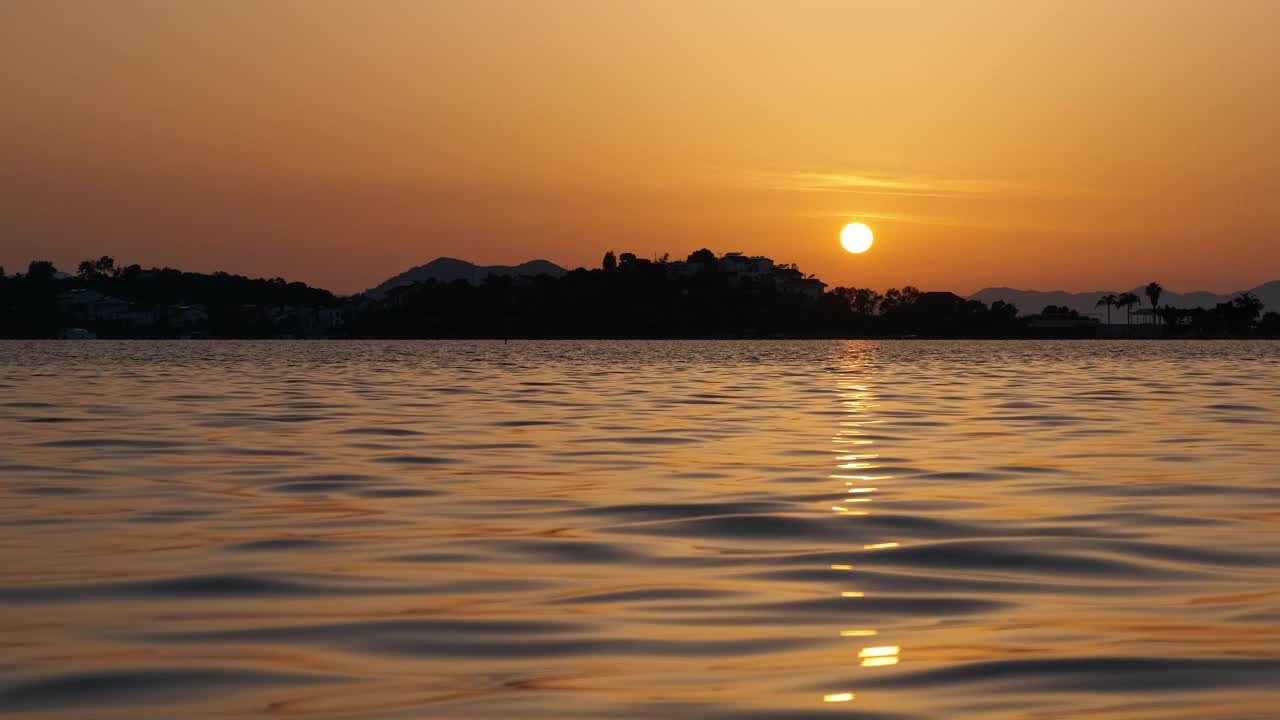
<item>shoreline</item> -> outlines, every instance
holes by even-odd
[[[449,342],[563,342],[569,341],[598,342],[658,341],[691,342],[848,341],[883,341],[906,342],[926,341],[1003,342],[1090,342],[1109,343],[1251,341],[1280,341],[1280,336],[1210,337],[1191,336],[1159,338],[1033,337],[927,336],[848,336],[826,335],[790,335],[784,336],[522,336],[513,337],[461,336],[383,337],[379,336],[345,337],[271,337],[237,336],[195,338],[191,337],[28,338],[0,337],[0,342],[216,342],[223,341],[246,342],[367,342],[371,341],[404,342],[444,341]]]

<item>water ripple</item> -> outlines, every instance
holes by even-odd
[[[1273,717],[1280,690],[1280,448],[1271,432],[1280,414],[1280,343],[995,342],[135,342],[0,342],[0,607],[0,714],[70,720],[84,717],[601,718],[955,720],[1088,717],[1097,720]]]

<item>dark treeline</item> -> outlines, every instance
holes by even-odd
[[[663,263],[637,259],[619,264],[616,269],[574,270],[561,277],[516,278],[491,276],[481,284],[428,282],[395,290],[384,302],[370,304],[359,316],[353,330],[359,334],[382,337],[606,337],[639,338],[883,336],[898,335],[1005,337],[1019,335],[1023,326],[1014,307],[999,302],[995,308],[946,293],[923,293],[910,287],[881,294],[841,288],[817,296],[766,281],[735,278],[709,264],[689,274],[675,274]],[[850,300],[862,292],[858,307]]]
[[[294,332],[297,321],[282,308],[338,308],[344,302],[328,291],[281,279],[254,279],[226,273],[200,274],[165,268],[144,269],[137,264],[118,268],[111,257],[82,262],[75,276],[64,277],[50,261],[33,261],[25,274],[6,276],[0,267],[0,337],[38,338],[59,337],[72,328],[89,330],[101,337],[175,337],[185,335],[219,337],[271,337]]]
[[[1180,333],[1200,337],[1248,337],[1252,335],[1267,337],[1280,337],[1280,312],[1263,312],[1264,306],[1260,299],[1250,293],[1246,292],[1238,295],[1229,302],[1221,303],[1210,309],[1198,308],[1187,309],[1172,307],[1161,307],[1156,311],[1165,327],[1176,328]]]
[[[578,269],[561,276],[514,277],[491,275],[480,283],[428,281],[396,288],[384,297],[339,297],[327,291],[279,279],[253,279],[225,273],[199,274],[164,268],[118,267],[109,256],[81,263],[75,275],[63,275],[49,262],[32,262],[26,273],[6,277],[0,269],[0,336],[34,338],[90,336],[109,337],[610,338],[825,337],[1096,337],[1099,322],[1066,308],[1046,307],[1038,314],[1019,317],[1018,308],[998,300],[990,305],[946,292],[924,292],[909,286],[880,293],[869,289],[827,286],[792,265],[775,265],[767,259],[716,255],[705,248],[680,261],[641,259],[630,253],[606,255],[599,269]],[[1151,303],[1162,323],[1157,336],[1229,337],[1280,336],[1280,314],[1262,314],[1262,304],[1248,293],[1208,311],[1159,307],[1157,292]]]

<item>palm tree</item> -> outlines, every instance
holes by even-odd
[[[1106,305],[1107,311],[1107,324],[1111,325],[1111,309],[1113,306],[1117,306],[1118,300],[1117,295],[1113,294],[1108,294],[1101,296],[1095,304],[1095,307]]]
[[[1264,304],[1257,296],[1250,292],[1241,292],[1231,303],[1248,319],[1250,326],[1254,323],[1262,313],[1265,308]]]
[[[1138,296],[1130,291],[1119,295],[1115,301],[1115,305],[1118,309],[1122,307],[1126,309],[1126,325],[1131,324],[1131,308],[1135,305],[1140,304],[1140,300]]]
[[[1157,282],[1151,282],[1145,287],[1144,292],[1151,304],[1153,312],[1155,311],[1158,306],[1159,300],[1164,288]]]

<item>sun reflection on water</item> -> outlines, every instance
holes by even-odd
[[[874,500],[869,495],[879,492],[879,488],[860,484],[888,480],[893,476],[866,474],[831,474],[830,479],[844,481],[846,488],[839,504],[832,506],[832,510],[845,515],[866,515],[866,511],[853,511],[844,506],[853,503],[869,503]],[[857,656],[861,667],[895,666],[900,660],[900,646],[863,646]],[[879,467],[875,461],[881,456],[877,453],[839,454],[835,458],[839,470],[873,471]],[[863,386],[848,386],[843,388],[844,404],[850,414],[857,415],[874,406],[865,402],[868,392]],[[863,434],[861,430],[840,429],[832,440],[838,445],[856,444],[869,445],[875,441],[868,439],[849,439]],[[840,637],[871,637],[880,634],[876,629],[856,628],[840,630]],[[861,549],[868,551],[900,547],[899,542],[888,541],[866,544]],[[823,702],[844,702],[854,699],[854,693],[834,693],[824,695]],[[877,420],[864,420],[860,418],[854,421],[844,421],[839,424],[845,428],[881,423]],[[854,572],[853,564],[830,564],[831,571]],[[842,591],[841,598],[865,598],[867,593],[860,591]]]
[[[861,660],[861,666],[866,667],[887,666],[897,664],[900,660],[899,656],[900,648],[897,646],[881,646],[879,647],[867,647],[862,649],[858,655]]]

